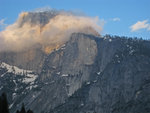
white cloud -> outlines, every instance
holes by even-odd
[[[0,22],[0,29],[3,29],[8,25],[4,23],[5,21],[5,19],[1,19]]]
[[[131,31],[133,32],[137,31],[141,29],[145,29],[149,31],[150,31],[150,23],[148,23],[148,20],[142,20],[144,21],[139,21],[134,24],[131,26],[130,27]]]
[[[120,18],[116,17],[117,18],[113,18],[112,21],[120,21]]]

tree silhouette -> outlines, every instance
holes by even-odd
[[[28,113],[32,113],[34,112],[29,109],[27,112]]]
[[[20,113],[26,113],[25,106],[24,108],[24,104],[23,102],[22,107]]]
[[[0,108],[1,112],[0,113],[9,113],[8,102],[7,101],[7,97],[5,93],[2,93],[1,99],[0,100],[1,100],[0,105],[1,107]]]
[[[2,100],[0,95],[0,113],[2,113]]]
[[[9,109],[7,99],[7,95],[5,93],[2,93],[1,97],[0,95],[0,113],[9,113]],[[21,111],[17,110],[16,113],[33,113],[34,112],[30,110],[30,109],[26,112],[24,105],[25,104],[22,104]]]
[[[17,109],[16,113],[33,113],[34,112],[29,109],[27,112],[26,111],[23,103],[22,106],[21,111],[18,111]]]
[[[17,109],[16,113],[20,113]]]

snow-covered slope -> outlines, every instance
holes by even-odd
[[[9,103],[9,108],[12,108],[17,102],[17,101],[19,102],[24,95],[28,94],[31,90],[31,89],[35,89],[37,88],[37,84],[36,80],[38,76],[38,75],[33,72],[34,71],[21,69],[15,66],[12,66],[4,62],[3,61],[0,65],[0,93],[5,92],[7,92]]]
[[[2,77],[8,73],[12,73],[19,76],[24,76],[23,81],[21,82],[26,83],[33,83],[37,77],[36,73],[35,75],[34,72],[30,71],[32,70],[27,70],[21,69],[15,66],[12,66],[6,63],[2,62],[0,66],[0,68],[8,70],[6,72],[0,75]]]

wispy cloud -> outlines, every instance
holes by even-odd
[[[150,23],[148,23],[148,20],[144,20],[142,21],[138,21],[134,24],[131,26],[130,25],[131,32],[133,32],[137,31],[141,29],[145,29],[149,31],[150,31]]]
[[[49,6],[44,6],[46,7],[38,8],[35,9],[31,12],[43,12],[52,10],[53,9]]]
[[[5,25],[5,19],[1,19],[0,22],[0,30],[4,29],[7,25],[6,23]]]
[[[150,30],[150,26],[149,24],[148,30]]]
[[[117,17],[115,18],[110,19],[113,21],[120,21],[120,18]]]

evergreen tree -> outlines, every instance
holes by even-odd
[[[2,93],[1,100],[1,102],[2,106],[1,104],[2,109],[2,113],[9,113],[8,102],[7,101],[7,97],[5,93]]]
[[[2,100],[0,95],[0,113],[2,113]]]
[[[7,97],[5,93],[2,93],[1,97],[0,95],[0,113],[9,113],[9,107],[8,106]],[[21,111],[17,110],[16,113],[33,113],[34,112],[29,109],[27,112],[26,111],[23,103],[22,106]]]
[[[29,109],[27,112],[28,113],[32,113],[34,112]]]
[[[22,106],[20,113],[26,113],[26,111],[23,103]]]
[[[33,113],[34,112],[29,109],[27,112],[26,111],[23,103],[22,106],[21,111],[18,111],[17,109],[16,113]]]
[[[17,109],[16,113],[20,113]]]

